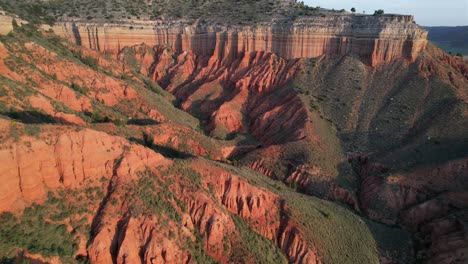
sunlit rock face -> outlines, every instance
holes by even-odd
[[[427,45],[427,32],[415,24],[412,16],[391,15],[379,16],[344,15],[330,15],[325,17],[319,16],[300,19],[293,22],[286,20],[275,20],[270,23],[263,23],[253,26],[223,26],[203,24],[188,25],[181,21],[166,22],[136,21],[131,24],[109,24],[72,21],[57,23],[54,27],[55,32],[83,46],[102,51],[110,51],[116,53],[125,47],[143,43],[150,45],[165,45],[177,53],[192,51],[199,56],[213,56],[215,52],[222,52],[232,57],[256,51],[266,51],[271,52],[286,59],[299,58],[310,58],[325,55],[335,55],[356,54],[372,66],[398,59],[413,61],[419,53]],[[224,50],[218,50],[216,46],[223,46]]]

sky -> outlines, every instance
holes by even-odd
[[[364,11],[368,14],[373,14],[374,10],[383,9],[387,13],[407,14],[414,15],[417,23],[423,26],[464,26],[468,25],[468,0],[351,0],[302,0],[308,5],[314,7],[318,6],[331,9],[345,9],[349,11],[352,7],[355,7],[357,11],[361,13]]]

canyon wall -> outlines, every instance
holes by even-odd
[[[289,20],[275,20],[270,23],[263,23],[253,26],[223,26],[198,23],[193,25],[188,25],[182,21],[165,22],[157,21],[135,21],[125,24],[113,24],[79,21],[67,21],[56,23],[53,29],[58,34],[80,45],[101,51],[109,51],[117,53],[124,47],[144,43],[150,46],[155,45],[164,45],[176,52],[193,51],[196,55],[205,56],[222,55],[232,57],[247,53],[258,51],[265,51],[274,53],[286,59],[301,58],[311,58],[323,55],[335,55],[356,54],[372,65],[403,58],[410,61],[414,61],[418,54],[427,44],[427,32],[415,24],[412,16],[391,15],[377,16],[349,15],[334,15],[310,17],[299,19],[293,22]],[[216,46],[223,46],[221,51]],[[224,54],[213,54],[218,51]]]

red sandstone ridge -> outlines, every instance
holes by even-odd
[[[417,233],[421,238],[418,254],[429,263],[455,263],[466,260],[466,249],[468,248],[467,229],[466,225],[462,224],[468,220],[466,209],[468,205],[468,196],[465,179],[466,175],[467,159],[454,160],[443,165],[435,165],[417,169],[408,175],[391,175],[383,178],[378,174],[389,169],[382,165],[369,162],[366,158],[355,160],[361,165],[356,166],[361,179],[359,194],[362,208],[370,218],[390,224],[399,223]]]
[[[257,260],[257,256],[248,254],[242,257],[237,254],[243,248],[238,223],[233,214],[246,223],[253,231],[269,240],[283,251],[291,263],[322,263],[315,246],[306,241],[305,236],[294,221],[288,217],[289,209],[281,198],[271,192],[254,186],[238,176],[214,164],[200,160],[174,162],[147,148],[128,142],[122,138],[87,129],[76,131],[72,127],[54,126],[42,126],[42,132],[34,136],[21,136],[16,140],[10,138],[2,143],[3,148],[0,152],[2,163],[0,168],[2,185],[0,200],[0,211],[20,211],[34,203],[43,204],[54,192],[67,197],[67,203],[86,203],[77,215],[71,215],[68,225],[72,230],[76,220],[84,216],[91,227],[91,237],[79,232],[73,233],[79,243],[78,256],[87,256],[92,263],[151,263],[155,261],[167,263],[182,263],[202,262],[192,247],[193,243],[201,243],[211,257],[221,262]],[[74,194],[87,193],[90,187],[104,190],[103,200],[76,198]],[[19,131],[26,129],[23,125],[1,120],[0,130],[3,136],[14,125]],[[202,242],[195,237],[194,233],[202,235]],[[63,195],[60,190],[68,190]]]
[[[222,138],[231,133],[251,133],[267,144],[304,138],[307,118],[306,110],[295,93],[287,94],[287,90],[281,89],[295,74],[299,66],[296,60],[288,61],[271,53],[261,52],[238,54],[232,44],[219,42],[216,47],[215,53],[210,57],[204,57],[191,52],[185,52],[177,56],[172,50],[166,48],[158,47],[153,48],[154,60],[147,60],[147,49],[127,50],[122,52],[131,52],[136,59],[140,58],[141,68],[148,72],[157,81],[180,100],[183,109],[196,115],[206,122],[206,128],[213,136]],[[281,129],[292,130],[285,134]],[[287,122],[280,126],[281,121]],[[277,128],[271,130],[272,125]],[[280,99],[282,94],[286,95]]]
[[[220,45],[228,45],[233,47],[233,55],[245,53],[264,51],[271,52],[286,59],[317,57],[323,55],[342,55],[354,53],[360,56],[373,65],[397,59],[415,60],[419,53],[426,45],[427,32],[413,23],[413,17],[396,15],[376,16],[331,15],[326,17],[312,17],[299,19],[293,22],[276,21],[271,24],[253,27],[232,26],[228,27],[203,25],[186,25],[182,22],[167,25],[163,23],[137,21],[132,24],[102,24],[76,21],[57,23],[54,27],[54,32],[80,45],[102,51],[110,51],[117,53],[126,47],[142,43],[152,46],[158,45],[168,46],[178,54],[188,51],[192,51],[197,55],[202,57],[215,55],[216,47]]]
[[[0,211],[13,211],[24,208],[25,205],[35,202],[41,202],[46,198],[47,190],[61,187],[74,189],[80,187],[87,181],[98,180],[102,177],[133,177],[138,170],[144,170],[146,165],[169,164],[162,156],[139,146],[130,146],[124,139],[110,136],[107,134],[90,130],[84,130],[76,132],[68,128],[66,131],[55,130],[54,127],[50,127],[50,135],[46,139],[40,140],[33,138],[23,138],[28,144],[12,142],[3,143],[4,148],[0,150],[1,166],[1,180],[4,184],[0,185]],[[8,130],[12,124],[2,119],[0,130]]]
[[[322,263],[316,253],[314,248],[307,244],[302,237],[301,233],[294,221],[287,217],[288,209],[281,198],[270,192],[256,188],[234,175],[227,173],[220,168],[210,166],[204,162],[197,162],[194,165],[196,171],[203,175],[206,175],[206,182],[207,186],[211,185],[215,187],[215,198],[232,213],[238,215],[247,221],[251,228],[263,236],[275,242],[276,245],[284,251],[292,263]]]

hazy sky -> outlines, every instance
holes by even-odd
[[[304,0],[305,3],[310,6],[320,6],[326,8],[345,9],[349,11],[352,7],[356,8],[358,12],[367,11],[365,12],[373,14],[374,10],[380,9],[384,9],[386,14],[387,13],[410,14],[415,16],[415,20],[419,25],[430,26],[453,26],[468,25],[468,0],[350,0]]]

